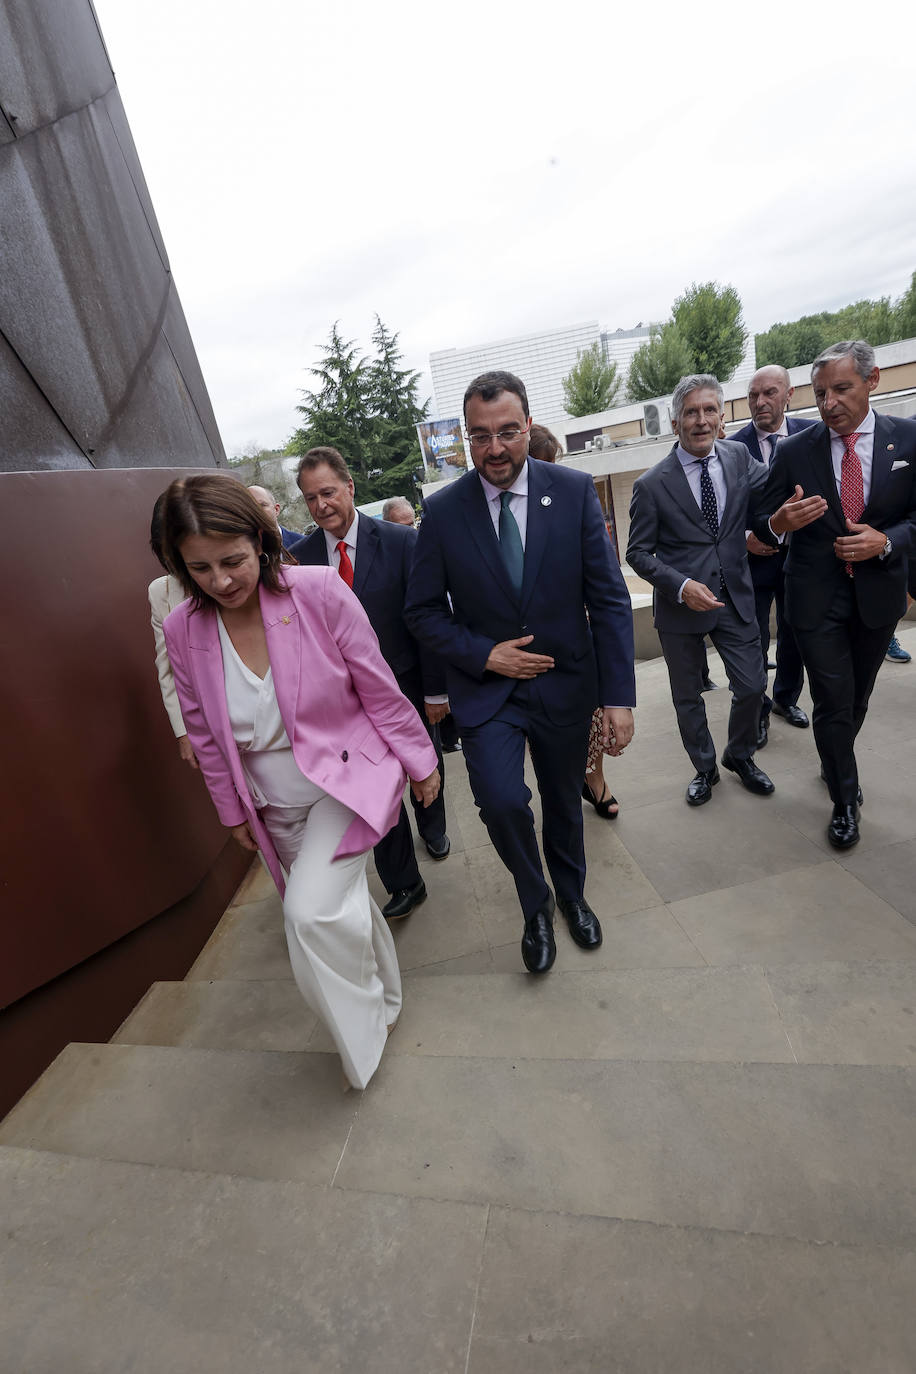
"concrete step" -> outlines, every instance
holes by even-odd
[[[873,1246],[820,1246],[788,1239],[373,1194],[65,1156],[0,1147],[0,1203],[7,1231],[0,1259],[4,1368],[32,1373],[193,1374],[326,1374],[371,1369],[382,1374],[552,1374],[589,1369],[674,1374],[703,1369],[704,1374],[908,1374],[916,1364],[916,1255]]]
[[[834,963],[768,968],[742,967],[566,972],[535,982],[526,973],[446,975],[437,979],[411,974],[404,981],[404,1008],[386,1053],[501,1058],[739,1061],[916,1065],[912,964],[885,961],[864,964]],[[117,1043],[276,1051],[334,1050],[326,1030],[305,1006],[293,981],[251,980],[157,983],[112,1039]]]
[[[787,1236],[810,1241],[913,1247],[916,1242],[916,1193],[912,1188],[916,1070],[885,1066],[663,1063],[390,1055],[365,1094],[340,1094],[338,1059],[332,1055],[75,1044],[68,1047],[0,1127],[0,1143],[72,1154],[423,1197]]]

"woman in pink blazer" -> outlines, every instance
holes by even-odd
[[[284,919],[293,973],[306,1003],[326,1022],[341,1056],[347,1085],[365,1088],[376,1068],[401,1004],[400,976],[390,932],[367,888],[366,854],[397,820],[406,773],[417,796],[427,804],[439,793],[435,752],[415,710],[399,691],[360,603],[333,569],[281,567],[281,539],[244,485],[225,475],[215,474],[179,479],[166,491],[163,552],[190,597],[164,620],[164,631],[185,727],[220,819],[244,846],[260,850],[284,900]]]

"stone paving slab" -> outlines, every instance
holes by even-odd
[[[826,861],[671,903],[671,913],[710,964],[747,963],[781,964],[916,958],[916,929],[839,863]]]
[[[781,874],[823,859],[823,850],[782,818],[772,798],[749,795],[733,775],[721,769],[721,782],[714,787],[711,802],[699,808],[688,807],[682,798],[692,772],[688,771],[670,799],[622,812],[616,824],[619,837],[647,879],[666,902],[670,902],[753,881],[772,873]]]
[[[139,1045],[168,1045],[200,1048],[296,1051],[305,1050],[319,1023],[317,1015],[306,1006],[293,980],[256,980],[157,982],[111,1039],[113,1043]]]
[[[486,1208],[203,1174],[0,1149],[0,1188],[5,1236],[0,1258],[2,1368],[14,1374],[308,1374],[369,1370],[398,1374],[464,1374],[486,1223]]]
[[[888,1249],[813,1245],[789,1240],[491,1208],[468,1374],[580,1374],[588,1369],[606,1374],[856,1374],[910,1374],[916,1366],[916,1255]]]
[[[767,978],[797,1061],[842,1064],[894,1064],[916,1066],[916,966],[911,962],[884,961],[869,963],[835,963],[782,967],[767,970]]]
[[[281,900],[275,888],[271,896],[251,903],[230,907],[186,976],[188,980],[235,979],[291,979],[292,975],[284,930]]]
[[[337,1176],[337,1186],[664,1223],[766,1233],[817,1241],[915,1246],[916,1240],[916,1185],[913,1162],[916,1139],[916,1071],[903,1068],[752,1064],[736,1065],[423,1058],[391,1055],[364,1098]]]
[[[841,860],[842,865],[870,890],[886,902],[908,921],[916,926],[916,842],[905,841],[866,849],[859,847]]]
[[[336,1055],[277,1053],[74,1043],[68,1046],[0,1125],[0,1143],[94,1157],[328,1185],[332,1180],[358,1107],[359,1093],[342,1093],[340,1060]]]
[[[535,981],[525,973],[467,975],[458,979],[411,979],[398,1026],[390,1040],[388,1055],[467,1056],[508,1059],[591,1059],[796,1062],[763,971],[736,968],[566,973]],[[331,1050],[330,1036],[319,1026],[309,1046]]]

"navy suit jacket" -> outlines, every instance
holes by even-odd
[[[417,544],[417,532],[411,527],[373,519],[360,513],[358,517],[357,547],[353,590],[360,601],[378,638],[383,657],[399,680],[418,674],[422,677],[422,696],[445,695],[445,670],[432,654],[422,653],[403,617],[408,580]],[[328,566],[327,544],[324,531],[319,528],[299,540],[289,551],[299,563],[308,566]],[[411,700],[419,694],[410,691]]]
[[[788,550],[787,540],[777,555],[771,557],[748,553],[748,562],[754,587],[775,587],[783,568]],[[744,443],[754,458],[761,463],[765,462],[761,451],[758,436],[752,421],[729,437],[733,441]],[[787,420],[788,436],[816,424],[812,419],[789,416]]]
[[[792,534],[785,566],[785,613],[790,625],[803,631],[818,629],[831,604],[839,579],[846,576],[844,565],[834,554],[833,541],[847,532],[832,462],[829,430],[822,421],[779,443],[759,509],[765,513],[752,526],[760,539],[775,543],[766,521],[800,485],[806,497],[823,495],[829,507],[823,516]],[[892,541],[892,553],[887,559],[871,558],[855,566],[853,580],[858,611],[865,626],[879,628],[896,621],[906,610],[907,557],[916,554],[916,421],[876,414],[870,493],[861,521],[881,531]]]
[[[547,718],[559,726],[586,720],[598,705],[635,705],[633,626],[630,598],[611,544],[592,479],[585,473],[529,459],[527,524],[522,591],[518,597],[510,586],[479,474],[472,470],[431,495],[426,504],[405,609],[406,620],[418,638],[446,661],[449,700],[458,726],[475,727],[495,716],[519,681],[485,669],[494,644],[532,634],[527,651],[552,655],[556,667],[530,682],[531,691]]]
[[[303,537],[300,533],[289,530],[281,525],[279,526],[283,548],[290,551],[297,542],[301,541]]]

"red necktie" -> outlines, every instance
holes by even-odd
[[[354,572],[352,564],[347,551],[347,546],[345,541],[339,541],[336,547],[339,554],[339,572],[341,577],[345,582],[349,588],[353,589],[354,576]]]
[[[845,449],[842,460],[841,469],[840,497],[844,516],[853,523],[858,523],[864,510],[864,489],[862,469],[860,459],[855,449],[856,440],[861,436],[858,432],[839,436],[842,440]],[[844,571],[852,578],[853,567],[847,560]]]

